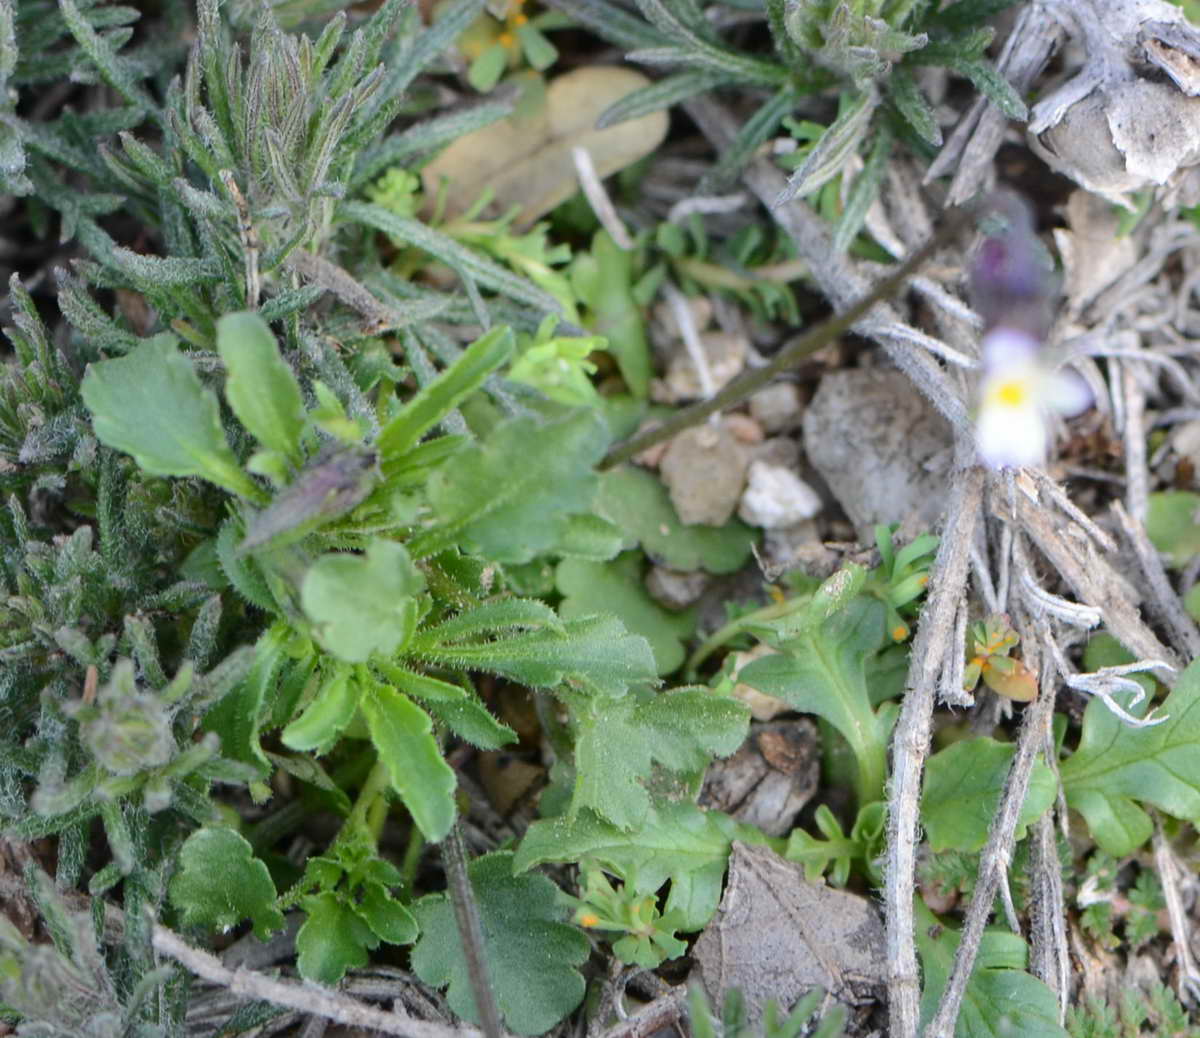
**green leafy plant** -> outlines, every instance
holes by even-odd
[[[967,985],[956,1033],[978,1035],[1002,1033],[1007,1030],[1047,1036],[1065,1036],[1068,1032],[1058,1024],[1057,1001],[1048,986],[1025,971],[1027,952],[1026,944],[1018,935],[992,928],[984,933],[971,977]],[[940,923],[919,898],[915,903],[917,946],[922,965],[923,981],[921,1016],[924,1025],[931,1019],[948,978],[959,939],[958,933]]]
[[[625,934],[613,941],[613,953],[622,961],[648,968],[655,968],[665,960],[683,955],[687,946],[674,933],[680,922],[678,909],[665,914],[660,911],[654,895],[630,896],[624,885],[615,888],[600,868],[590,867],[585,863],[583,867],[584,888],[576,903],[574,921],[587,929]]]
[[[1194,756],[1188,748],[1194,741],[1193,729],[1200,686],[1200,667],[1194,663],[1179,674],[1175,687],[1156,711],[1160,722],[1142,728],[1128,725],[1097,697],[1086,708],[1079,745],[1060,765],[1060,775],[1068,805],[1082,814],[1100,847],[1117,858],[1131,852],[1151,837],[1153,822],[1139,802],[1152,805],[1176,818],[1191,819],[1200,816],[1200,777],[1193,766]],[[1148,698],[1135,707],[1129,705],[1134,693],[1118,691],[1112,698],[1139,718],[1147,712]]]
[[[1176,1036],[1180,1038],[1194,1038],[1200,1031],[1189,1019],[1189,1015],[1174,992],[1163,983],[1153,983],[1146,992],[1136,987],[1125,988],[1117,1007],[1091,998],[1082,1005],[1068,1008],[1066,1023],[1071,1038],[1133,1038],[1146,1032],[1145,1027],[1151,1028],[1153,1033]]]
[[[776,651],[751,662],[740,673],[738,679],[766,694],[776,696],[798,710],[820,716],[846,741],[853,758],[855,790],[860,807],[882,798],[888,740],[896,714],[895,703],[883,702],[894,690],[868,679],[880,664],[882,650],[908,634],[908,625],[899,619],[898,608],[909,605],[924,586],[933,538],[923,538],[894,555],[887,530],[880,533],[880,540],[888,545],[880,568],[872,572],[853,564],[837,572],[812,593],[785,600],[734,621],[703,644],[691,662],[693,669],[713,647],[740,631],[751,631]]]
[[[507,71],[517,67],[522,58],[531,69],[541,72],[552,66],[559,56],[557,50],[544,33],[568,24],[557,12],[542,12],[530,17],[524,10],[524,0],[515,0],[507,4],[503,19],[484,13],[459,37],[458,46],[470,61],[467,77],[469,83],[479,92],[487,92],[493,89]]]
[[[814,823],[821,836],[815,836],[799,826],[789,834],[784,857],[804,865],[806,879],[813,883],[826,873],[835,886],[845,886],[855,866],[874,881],[881,879],[876,861],[883,849],[885,817],[884,804],[875,800],[860,809],[849,834],[845,833],[836,817],[827,805],[821,804],[815,812]]]
[[[921,811],[930,847],[936,852],[950,849],[969,852],[982,850],[992,821],[1016,747],[983,737],[957,741],[930,757],[926,769]],[[1017,824],[1017,839],[1022,839],[1028,825],[1037,820],[1053,803],[1057,791],[1054,776],[1047,764],[1038,760],[1034,766]]]
[[[634,19],[606,0],[556,0],[556,7],[646,63],[671,67],[672,74],[622,100],[605,114],[601,124],[610,124],[683,101],[722,85],[753,84],[768,96],[744,122],[737,138],[705,181],[709,189],[728,183],[804,97],[837,84],[844,87],[836,115],[790,180],[784,198],[810,195],[842,171],[849,159],[871,142],[836,222],[835,241],[844,250],[855,239],[878,192],[896,140],[904,140],[921,154],[941,144],[941,131],[913,73],[922,66],[942,66],[968,79],[1012,118],[1027,118],[1024,102],[983,56],[994,31],[980,23],[1010,3],[991,0],[958,3],[944,10],[925,2],[810,0],[797,4],[769,3],[764,8],[775,51],[771,58],[742,54],[724,41],[698,10],[660,0],[641,0],[638,5],[645,21]]]
[[[514,875],[512,853],[498,852],[475,859],[469,867],[470,880],[476,891],[491,975],[500,1009],[508,1026],[519,1034],[541,1034],[577,1005],[584,993],[584,979],[577,969],[588,957],[588,942],[581,932],[562,923],[557,890],[546,877],[528,874]],[[448,988],[448,999],[455,1012],[468,1020],[478,1020],[453,910],[445,894],[433,894],[421,899],[412,907],[422,932],[413,954],[413,969],[429,984]]]
[[[772,1000],[767,1003],[760,1026],[756,1028],[748,1024],[745,1005],[739,989],[727,991],[719,1016],[715,1015],[702,987],[693,983],[689,990],[689,1022],[693,1033],[699,1038],[749,1038],[760,1035],[764,1038],[795,1038],[803,1032],[811,1038],[840,1038],[844,1035],[847,1015],[845,1007],[837,1006],[815,1019],[825,993],[815,988],[803,996],[786,1016],[782,1016],[779,1006]]]

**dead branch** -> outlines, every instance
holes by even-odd
[[[962,472],[949,502],[936,561],[931,572],[929,597],[922,611],[912,652],[905,696],[892,742],[892,773],[889,792],[887,862],[885,868],[885,898],[890,1018],[893,1038],[915,1038],[919,1017],[920,984],[914,937],[913,905],[921,777],[929,747],[935,692],[948,652],[961,653],[962,647],[953,643],[956,617],[965,590],[975,525],[979,515],[984,476],[983,470],[974,466]]]

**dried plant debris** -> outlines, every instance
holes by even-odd
[[[741,989],[751,1020],[760,1020],[768,999],[789,1006],[814,987],[823,989],[840,1003],[857,1010],[881,998],[884,982],[883,925],[875,907],[868,899],[807,881],[800,867],[785,861],[767,848],[734,843],[726,889],[716,916],[699,938],[693,951],[703,984],[711,999],[720,1003],[731,989]]]
[[[1200,82],[1195,69],[1200,50],[1200,33],[1176,6],[1161,0],[1136,0],[1132,3],[1085,0],[1079,3],[1054,3],[1047,6],[1080,41],[1085,58],[1083,66],[1033,108],[1029,128],[1030,147],[1043,159],[1090,190],[1122,205],[1131,206],[1130,194],[1150,184],[1175,186],[1200,159]]]

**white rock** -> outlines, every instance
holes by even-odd
[[[763,461],[755,460],[749,466],[747,486],[741,498],[738,510],[739,517],[750,525],[768,529],[790,526],[814,516],[821,510],[822,502],[817,493],[788,469],[771,465]]]

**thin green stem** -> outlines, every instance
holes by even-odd
[[[723,645],[754,624],[780,618],[808,604],[812,596],[805,595],[774,602],[757,610],[731,620],[717,630],[700,644],[687,661],[685,679],[690,682],[695,680],[700,666],[709,656]]]
[[[410,891],[414,888],[417,870],[422,853],[426,845],[423,835],[417,825],[411,825],[409,838],[400,868],[405,890]]]
[[[972,213],[968,208],[951,213],[940,230],[892,274],[882,280],[863,298],[844,311],[819,325],[783,349],[765,366],[748,370],[713,396],[678,412],[666,421],[614,447],[601,462],[601,469],[608,469],[627,461],[648,448],[671,439],[685,429],[699,424],[714,413],[739,404],[778,375],[827,345],[856,324],[878,303],[895,295],[933,255],[959,231]]]

